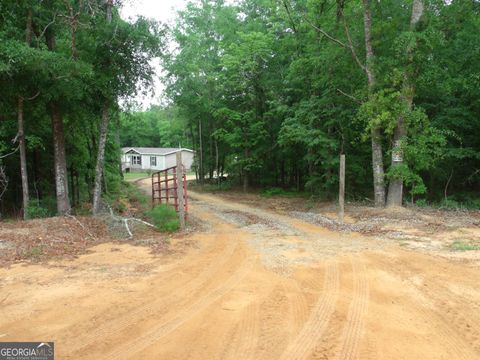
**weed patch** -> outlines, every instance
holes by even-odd
[[[150,210],[147,214],[151,219],[153,223],[160,231],[167,232],[173,232],[179,229],[180,225],[177,213],[173,207],[165,204],[155,206],[151,211]]]
[[[480,250],[480,246],[471,242],[461,241],[455,241],[451,244],[450,245],[450,249],[454,251],[467,251]]]

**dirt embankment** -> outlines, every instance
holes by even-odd
[[[247,204],[210,195],[191,193],[191,215],[204,224],[204,230],[171,241],[173,249],[187,239],[191,245],[185,252],[154,256],[146,247],[135,247],[128,244],[102,244],[92,248],[92,252],[72,261],[57,262],[55,266],[33,265],[14,265],[9,269],[0,269],[0,340],[53,340],[60,359],[403,359],[476,359],[480,357],[480,268],[475,260],[456,260],[429,254],[426,247],[420,252],[399,246],[399,241],[351,232],[335,231],[280,211],[265,210],[263,205]]]

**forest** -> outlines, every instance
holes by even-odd
[[[118,15],[122,3],[111,0],[66,0],[26,1],[0,0],[0,196],[2,217],[10,215],[28,217],[47,209],[52,214],[65,214],[87,202],[94,213],[98,210],[102,196],[118,192],[122,181],[119,153],[121,146],[189,147],[196,151],[195,169],[200,183],[212,182],[215,177],[226,176],[228,182],[244,188],[275,188],[306,192],[321,199],[334,199],[338,189],[339,154],[346,155],[346,195],[350,201],[365,201],[378,207],[435,204],[450,207],[480,208],[480,1],[476,0],[245,0],[241,1],[203,0],[188,2],[184,10],[179,11],[172,26],[141,17],[128,23]],[[138,92],[147,92],[155,75],[152,58],[160,58],[165,89],[161,104],[144,111],[129,105]]]
[[[119,4],[111,0],[66,0],[28,1],[0,0],[0,84],[2,93],[0,99],[0,192],[2,216],[20,216],[25,218],[69,213],[74,208],[88,203],[95,214],[102,205],[102,194],[118,192],[122,179],[120,157],[120,121],[122,110],[139,91],[148,91],[154,72],[149,60],[160,55],[163,46],[164,30],[158,23],[141,17],[134,22],[123,21],[119,15]]]
[[[287,188],[329,198],[337,195],[339,155],[345,153],[347,196],[352,200],[371,200],[375,206],[399,206],[405,203],[439,203],[449,207],[478,207],[480,178],[480,35],[480,2],[475,0],[352,1],[344,0],[246,0],[234,4],[217,1],[191,2],[178,16],[168,34],[176,47],[162,56],[168,96],[186,122],[187,132],[196,151],[199,180],[211,178],[215,173],[232,175],[247,188],[251,186]]]

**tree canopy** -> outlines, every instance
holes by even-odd
[[[374,169],[379,166],[384,195],[381,206],[387,201],[400,206],[402,201],[446,200],[475,203],[480,179],[478,132],[480,128],[478,101],[478,61],[480,24],[479,19],[480,5],[479,1],[383,1],[303,0],[261,1],[245,0],[234,4],[218,0],[204,0],[190,3],[179,13],[170,34],[177,47],[163,57],[169,98],[184,115],[196,150],[200,180],[222,171],[243,180],[244,186],[253,185],[290,187],[328,197],[336,194],[339,153],[347,155],[347,188],[351,198],[373,198]],[[380,152],[372,160],[372,146]]]
[[[52,213],[66,213],[83,203],[92,203],[95,211],[101,194],[113,193],[121,182],[120,146],[191,147],[196,151],[195,167],[200,183],[225,175],[246,189],[253,186],[279,187],[304,191],[323,198],[332,198],[337,194],[339,154],[346,154],[346,195],[355,201],[369,199],[378,206],[397,206],[406,203],[439,202],[479,207],[480,167],[480,4],[479,0],[387,0],[383,1],[313,0],[203,0],[189,1],[169,28],[142,16],[132,23],[119,18],[119,4],[112,0],[73,0],[23,1],[1,0],[0,5],[0,145],[0,213],[24,214],[38,206],[48,207]],[[126,110],[129,99],[151,86],[155,72],[151,60],[160,56],[165,87],[163,104],[144,111]]]

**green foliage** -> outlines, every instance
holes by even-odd
[[[52,214],[51,210],[44,205],[37,201],[31,201],[28,207],[26,212],[27,216],[28,219],[41,218],[52,216]]]
[[[276,187],[272,187],[270,188],[266,188],[261,191],[260,195],[264,197],[271,197],[275,196],[284,197],[301,197],[306,195],[304,193],[300,193],[296,191],[291,191]]]
[[[457,240],[450,245],[451,250],[456,251],[467,251],[480,250],[480,245],[470,242],[469,242]]]
[[[131,210],[135,212],[138,217],[147,216],[147,214],[150,209],[151,203],[151,199],[146,195],[144,191],[140,189],[136,186],[128,182],[121,182],[120,186],[118,191],[114,193],[110,193],[105,196],[105,199],[115,212],[122,214],[126,212],[127,210]]]
[[[163,204],[155,206],[151,211],[148,212],[149,217],[151,218],[153,223],[160,231],[167,232],[173,232],[178,230],[180,226],[180,221],[179,223],[178,215],[173,207],[169,205]]]
[[[104,103],[110,101],[110,125],[106,148],[105,193],[111,200],[124,192],[118,161],[121,146],[186,147],[196,150],[194,167],[201,183],[216,184],[216,176],[226,175],[247,185],[305,191],[322,198],[334,198],[338,190],[338,158],[340,153],[347,154],[346,187],[349,198],[364,199],[372,195],[371,130],[378,128],[387,181],[401,179],[412,202],[420,195],[434,205],[442,202],[447,187],[448,198],[463,207],[477,207],[480,182],[480,51],[480,8],[477,1],[425,2],[425,11],[415,29],[410,27],[411,1],[371,2],[373,59],[371,65],[376,82],[369,88],[365,69],[364,7],[361,2],[296,0],[278,4],[268,0],[246,0],[233,3],[215,0],[191,1],[177,15],[175,23],[168,29],[143,17],[129,23],[120,18],[116,2],[111,24],[105,18],[105,2],[50,1],[46,2],[4,0],[0,5],[0,155],[15,150],[17,104],[18,96],[35,99],[25,101],[25,129],[30,192],[42,200],[55,194],[53,171],[54,167],[50,107],[52,101],[58,102],[64,121],[69,185],[77,193],[75,204],[91,201],[101,111]],[[162,104],[143,111],[134,108],[127,99],[139,91],[146,93],[154,72],[150,59],[161,55],[166,96]],[[15,212],[21,193],[20,183],[17,152],[2,160],[11,184],[3,199],[2,208]],[[391,166],[394,135],[400,123],[404,125],[400,149],[404,161],[401,166]],[[26,43],[24,34],[30,12],[34,24],[31,44]],[[71,6],[78,15],[79,26],[75,29],[69,20]],[[47,35],[55,35],[56,47],[47,47]],[[174,44],[165,49],[163,39],[168,37]],[[117,99],[121,99],[127,111],[117,107]],[[346,34],[342,16],[349,27]],[[350,41],[355,52],[353,57],[349,47]]]
[[[186,134],[186,124],[184,119],[177,108],[173,107],[167,107],[163,108],[156,106],[152,106],[148,111],[131,111],[122,113],[120,117],[120,140],[122,147],[134,146],[141,147],[183,147],[187,148],[191,147],[191,142]]]
[[[110,128],[105,151],[104,188],[107,197],[121,192],[121,177],[119,163],[120,148],[115,135],[120,129],[117,122],[121,112],[116,101],[121,98],[123,104],[128,106],[131,97],[139,91],[145,92],[152,83],[153,69],[150,60],[159,55],[163,47],[164,29],[156,22],[142,18],[129,23],[121,18],[117,7],[121,4],[114,1],[112,21],[107,21],[105,2],[96,0],[84,2],[70,0],[41,2],[4,0],[0,4],[0,85],[2,92],[0,99],[0,156],[13,151],[18,145],[17,125],[18,99],[23,98],[24,128],[30,197],[39,198],[39,202],[32,201],[27,213],[29,217],[49,216],[55,213],[47,202],[55,196],[54,157],[52,126],[52,104],[56,104],[62,119],[64,129],[67,175],[69,182],[70,202],[76,206],[91,201],[97,153],[99,126],[103,107],[109,103]],[[18,167],[19,151],[2,160],[10,183],[3,197],[2,211],[17,213],[18,200],[22,197]]]
[[[394,91],[390,90],[382,90],[371,95],[369,99],[360,106],[359,111],[359,118],[365,125],[365,137],[368,137],[372,128],[377,127],[382,127],[387,134],[392,135],[398,118],[401,116],[405,117],[406,110],[400,99],[401,95],[399,91]]]
[[[427,207],[428,205],[427,201],[425,200],[427,199],[419,199],[417,200],[416,200],[415,204],[420,207]]]

